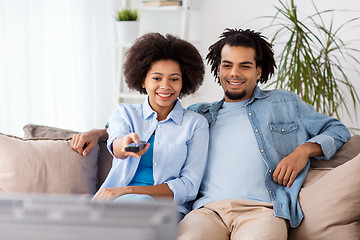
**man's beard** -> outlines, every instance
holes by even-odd
[[[236,100],[240,100],[245,97],[246,93],[246,90],[244,90],[241,92],[230,92],[227,90],[226,89],[225,94],[229,99],[234,101]]]

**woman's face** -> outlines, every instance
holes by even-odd
[[[182,87],[182,76],[180,67],[179,63],[172,60],[161,60],[153,63],[150,68],[142,85],[143,89],[144,87],[149,97],[149,103],[153,110],[157,112],[159,116],[166,116],[170,113],[173,108],[175,100],[177,99],[181,91]]]

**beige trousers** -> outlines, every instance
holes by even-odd
[[[202,208],[191,211],[179,224],[178,240],[251,240],[287,240],[287,224],[285,220],[274,216],[273,205],[266,203],[247,200],[222,200],[208,203]]]

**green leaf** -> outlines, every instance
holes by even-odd
[[[136,21],[138,18],[138,13],[137,9],[134,9],[126,8],[121,10],[120,10],[116,12],[116,16],[115,17],[116,21]]]
[[[284,50],[277,56],[278,68],[277,78],[273,82],[269,82],[266,87],[274,86],[278,88],[295,92],[305,101],[312,105],[319,111],[328,115],[340,118],[340,111],[345,111],[351,119],[353,115],[350,109],[350,103],[355,110],[359,107],[360,101],[359,95],[349,79],[348,75],[351,71],[360,77],[360,61],[355,54],[359,54],[360,50],[352,48],[351,44],[355,41],[345,42],[341,39],[341,34],[345,31],[350,30],[354,32],[358,32],[359,24],[360,18],[352,18],[340,24],[338,28],[334,27],[336,13],[343,10],[328,9],[320,12],[312,0],[314,11],[311,15],[306,15],[298,11],[297,7],[294,0],[278,0],[279,6],[274,6],[277,12],[274,16],[265,16],[261,18],[271,19],[270,24],[263,29],[274,29],[272,34],[269,38],[272,44],[279,46]],[[331,21],[325,21],[325,15],[331,14]]]

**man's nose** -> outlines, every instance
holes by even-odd
[[[230,75],[234,77],[236,76],[236,77],[240,76],[241,72],[239,68],[234,66],[231,70]]]

